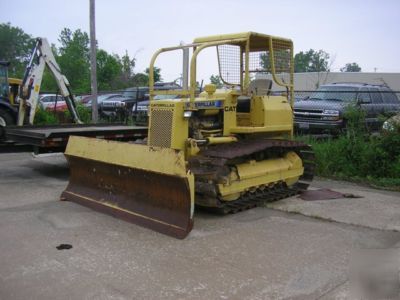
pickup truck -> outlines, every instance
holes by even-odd
[[[307,98],[294,103],[294,123],[296,131],[302,133],[325,133],[336,134],[341,132],[346,129],[346,109],[351,105],[365,112],[365,125],[370,131],[380,130],[384,120],[400,111],[400,101],[394,92],[389,88],[385,86],[359,83],[334,83],[321,86]]]

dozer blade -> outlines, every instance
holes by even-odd
[[[194,196],[194,176],[186,170],[183,152],[171,149],[88,138],[71,136],[69,140],[65,154],[70,166],[70,180],[66,190],[61,194],[61,199],[72,201],[125,220],[177,238],[185,238],[191,230],[193,226]]]

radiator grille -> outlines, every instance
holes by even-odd
[[[150,136],[150,146],[156,146],[168,148],[171,147],[172,124],[173,122],[173,110],[157,109],[152,109],[151,112]]]

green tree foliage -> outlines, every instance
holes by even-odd
[[[155,66],[154,67],[154,82],[162,82],[163,80],[161,76],[161,69]],[[146,68],[145,73],[146,73],[148,77],[149,75],[149,68]]]
[[[211,75],[210,80],[211,83],[215,85],[216,85],[217,88],[221,88],[223,87],[223,83],[219,75]]]
[[[70,29],[66,28],[62,30],[59,39],[61,45],[59,49],[58,48],[59,55],[57,59],[63,73],[68,79],[72,88],[75,93],[86,93],[90,91],[90,73],[89,50],[89,38],[87,33],[80,30],[79,29],[73,32]]]
[[[354,63],[347,63],[344,67],[339,70],[342,72],[361,72],[361,68],[357,63],[353,62]]]
[[[52,51],[60,67],[63,74],[68,78],[72,91],[76,94],[85,94],[90,93],[90,64],[89,37],[87,33],[80,30],[72,31],[65,27],[61,32],[59,38],[60,45],[58,48],[52,43]],[[102,49],[98,49],[97,54],[97,62],[98,88],[100,91],[122,89],[133,86],[147,86],[149,81],[148,69],[141,73],[140,72],[135,74],[134,69],[136,62],[135,58],[131,59],[127,51],[121,58],[115,54],[110,54]],[[9,23],[0,24],[0,60],[11,61],[10,72],[10,76],[22,78],[34,44],[35,39],[18,27],[14,27]],[[51,73],[46,68],[43,77],[41,91],[53,92],[57,92],[58,88],[56,83]],[[162,81],[161,72],[160,68],[155,67],[154,73],[155,81]]]
[[[149,68],[146,68],[146,69],[144,73],[138,73],[134,74],[133,79],[132,77],[133,86],[148,86],[149,84]],[[154,82],[162,82],[161,71],[161,69],[157,67],[154,67]]]
[[[127,49],[121,59],[122,67],[121,81],[122,81],[124,85],[129,86],[127,85],[132,84],[132,81],[134,73],[134,68],[136,63],[136,59],[135,58],[131,59],[127,51]]]
[[[147,74],[143,73],[137,73],[133,76],[132,80],[133,86],[147,86],[149,83],[149,78]]]
[[[290,52],[289,52],[285,50],[276,50],[274,53],[274,60],[275,72],[278,73],[286,73],[290,71],[289,69],[290,65]],[[271,72],[270,59],[269,53],[265,54],[261,54],[260,57],[260,62],[262,69],[263,69],[267,72]]]
[[[48,68],[45,68],[42,81],[41,92],[56,92],[58,89],[57,84],[54,78]],[[58,50],[57,47],[53,44],[51,44],[51,48],[54,55],[57,61]]]
[[[5,61],[9,61],[10,63],[9,73],[10,77],[16,77],[21,78],[24,73],[26,64],[28,63],[31,51],[35,43],[35,39],[30,35],[25,33],[22,29],[18,27],[14,27],[9,23],[0,23],[0,60]]]
[[[318,72],[329,71],[329,54],[322,50],[317,50],[311,49],[305,52],[302,51],[294,55],[294,72]],[[275,70],[277,73],[289,71],[289,58],[290,53],[286,51],[282,50],[276,50],[275,53],[274,64],[275,62]],[[260,54],[260,67],[267,72],[271,72],[270,65],[270,58],[268,54]]]
[[[329,71],[329,61],[330,55],[322,50],[317,50],[311,49],[305,52],[301,51],[294,56],[294,66],[295,72],[320,72]]]
[[[121,61],[118,56],[108,54],[105,50],[99,49],[97,52],[97,68],[98,90],[110,90],[122,88],[122,83],[119,79],[122,72],[122,65]]]

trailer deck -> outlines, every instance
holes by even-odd
[[[60,151],[64,151],[69,139],[71,135],[97,138],[122,141],[131,141],[147,137],[147,127],[141,127],[118,124],[70,124],[66,125],[38,126],[6,127],[5,132],[6,140],[21,144],[32,146],[32,149],[38,152]]]

